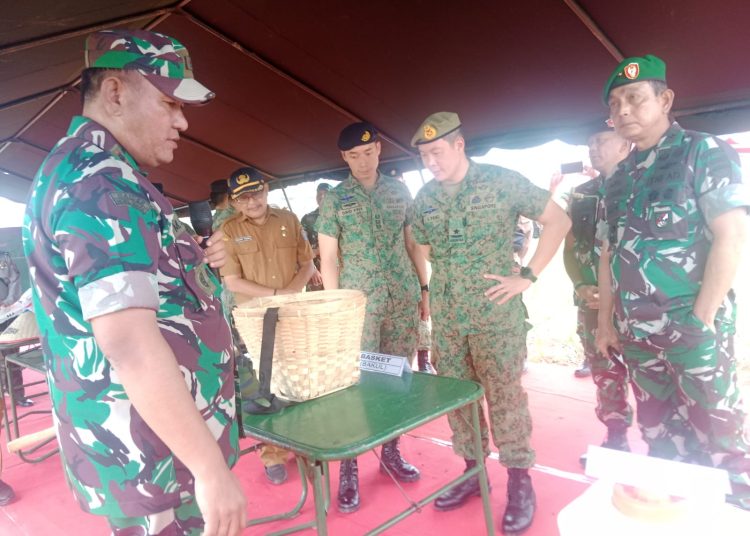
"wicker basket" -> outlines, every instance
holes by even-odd
[[[361,292],[354,290],[331,290],[253,299],[235,308],[233,314],[236,326],[258,370],[264,315],[268,307],[279,307],[279,319],[276,329],[271,386],[271,392],[284,399],[295,401],[308,400],[350,386],[359,380],[359,354],[365,315],[366,296]]]

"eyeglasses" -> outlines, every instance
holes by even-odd
[[[266,192],[263,190],[258,192],[247,192],[240,195],[234,198],[233,200],[238,203],[245,204],[251,200],[261,199]]]

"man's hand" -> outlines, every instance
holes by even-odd
[[[225,240],[223,232],[219,230],[214,233],[206,242],[207,247],[204,251],[204,262],[208,264],[211,268],[221,268],[226,263],[226,251]]]
[[[428,320],[430,316],[430,312],[429,293],[426,291],[422,291],[421,295],[421,299],[418,305],[419,309],[420,319],[424,321]]]
[[[491,274],[484,274],[483,278],[497,281],[500,283],[491,287],[483,294],[490,300],[501,306],[514,296],[528,289],[532,282],[517,275],[507,276],[502,276]]]
[[[235,475],[225,466],[222,470],[211,473],[205,478],[195,478],[195,488],[196,500],[205,522],[203,536],[236,536],[241,534],[245,527],[247,518],[247,500]]]
[[[595,342],[596,349],[604,356],[610,357],[611,349],[615,349],[617,353],[622,354],[622,346],[615,330],[610,321],[604,324],[600,321],[596,331]]]
[[[310,279],[310,284],[317,286],[321,286],[323,282],[321,273],[316,269],[315,269]]]
[[[578,287],[575,291],[579,298],[583,300],[589,309],[599,309],[599,293],[598,286],[592,285],[583,285]]]

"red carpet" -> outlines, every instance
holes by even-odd
[[[600,444],[605,431],[594,415],[594,387],[591,379],[574,379],[571,367],[532,363],[523,380],[528,390],[534,423],[533,444],[537,452],[537,467],[531,472],[538,499],[538,509],[534,524],[526,534],[530,536],[555,536],[559,534],[556,520],[558,511],[585,490],[588,481],[577,462],[589,443]],[[377,458],[372,452],[360,458],[361,508],[357,513],[342,515],[333,507],[329,515],[329,534],[336,536],[359,535],[409,506],[405,496],[422,497],[435,489],[449,477],[463,471],[463,461],[451,452],[448,423],[444,418],[417,429],[402,440],[402,451],[407,459],[422,470],[422,479],[416,483],[402,485],[403,494],[395,484],[377,470]],[[3,442],[4,466],[2,478],[15,489],[18,498],[12,504],[0,508],[0,535],[99,535],[108,533],[107,523],[100,518],[83,513],[76,504],[64,481],[58,455],[38,464],[26,464],[15,455],[8,455]],[[249,500],[249,516],[258,517],[290,509],[299,496],[299,478],[293,461],[289,463],[290,481],[280,486],[273,486],[266,482],[258,455],[251,453],[243,457],[234,471],[240,476]],[[449,512],[438,512],[430,505],[385,533],[398,536],[451,535],[473,536],[485,533],[480,499],[476,498],[460,509]],[[505,502],[506,473],[494,456],[488,463],[490,481],[493,489],[491,499],[497,530]],[[260,535],[311,519],[314,512],[311,494],[298,519],[259,526],[244,531],[248,535]],[[50,417],[35,415],[21,421],[22,433],[29,433],[50,425]],[[636,429],[630,429],[631,444],[638,453],[646,449]],[[332,491],[335,497],[338,479],[338,464],[332,464]],[[35,409],[48,406],[47,398],[37,398]],[[298,534],[314,534],[313,529]]]

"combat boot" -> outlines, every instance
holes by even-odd
[[[436,374],[436,371],[430,362],[429,355],[427,350],[418,350],[417,354],[418,364],[418,370],[421,372],[425,372],[431,374]]]
[[[404,460],[400,453],[398,445],[400,438],[397,438],[387,443],[383,444],[381,452],[381,462],[380,469],[382,473],[390,473],[393,477],[402,482],[413,482],[419,480],[420,474],[418,469]]]
[[[360,505],[360,501],[358,479],[358,473],[357,458],[342,460],[340,464],[340,472],[339,489],[337,499],[338,510],[343,513],[349,513],[357,511]]]
[[[528,469],[514,468],[509,468],[508,473],[507,496],[508,500],[505,511],[503,515],[501,528],[503,533],[509,535],[519,535],[526,531],[532,523],[536,507],[536,500],[530,477],[528,473]]]
[[[625,452],[631,452],[627,438],[627,427],[617,426],[610,426],[607,435],[600,447],[608,448]],[[587,461],[587,453],[580,456],[579,461],[582,467],[585,468]]]
[[[460,507],[470,498],[474,496],[481,496],[481,490],[478,475],[475,475],[438,496],[434,502],[435,508],[440,511],[446,511],[455,509]],[[466,467],[465,472],[475,467],[477,462],[474,460],[465,459]]]
[[[626,452],[631,452],[627,438],[627,428],[619,426],[615,427],[613,426],[608,428],[607,436],[601,446],[607,448],[618,450]]]

